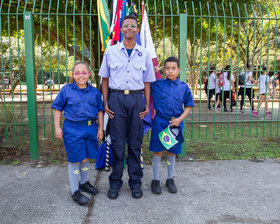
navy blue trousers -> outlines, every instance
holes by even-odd
[[[114,118],[109,120],[110,129],[109,133],[112,141],[113,165],[112,163],[113,170],[109,178],[110,187],[120,189],[123,183],[122,178],[124,166],[125,149],[125,145],[126,141],[128,145],[128,163],[129,185],[131,189],[141,187],[142,184],[141,179],[143,176],[143,172],[140,163],[140,157],[141,147],[143,136],[143,120],[139,118],[139,113],[145,111],[145,104],[143,96],[141,93],[137,94],[133,94],[125,95],[121,93],[111,92],[108,103],[109,108],[114,112]]]

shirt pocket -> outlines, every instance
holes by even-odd
[[[96,97],[90,97],[88,103],[87,108],[88,106],[88,111],[90,114],[90,116],[94,116],[98,114],[98,103]]]
[[[80,112],[82,104],[81,106],[81,100],[78,98],[70,98],[68,102],[69,105],[71,109],[74,113],[76,113]]]
[[[146,70],[146,66],[145,63],[141,62],[139,63],[140,62],[135,62],[133,66],[134,70],[133,68],[133,80],[134,78],[136,82],[141,83],[143,82],[143,75]]]
[[[115,81],[120,79],[120,75],[123,74],[123,70],[124,64],[123,64],[119,62],[114,62],[116,63],[112,62],[114,63],[109,64],[110,70],[110,77],[113,78],[111,79]]]
[[[141,72],[145,72],[147,68],[146,67],[145,63],[134,63],[134,67],[137,71]]]
[[[158,92],[157,94],[156,92],[156,99],[159,101],[167,101],[168,99],[168,95],[162,92]]]
[[[164,111],[164,108],[168,107],[168,94],[166,93],[157,91],[157,93],[156,91],[153,97],[153,103],[157,105],[157,109],[162,112],[163,109]]]
[[[174,95],[174,99],[173,106],[176,114],[181,114],[183,111],[183,101],[181,97],[176,95],[175,97]]]
[[[111,67],[109,68],[115,70],[122,69],[123,65],[122,63],[111,63],[109,66]]]

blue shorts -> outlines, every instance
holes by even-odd
[[[168,150],[166,149],[160,141],[159,138],[159,133],[168,127],[169,123],[170,124],[168,120],[161,118],[156,115],[154,119],[153,118],[152,127],[151,138],[150,143],[149,150],[153,152],[158,152],[167,151],[174,154],[180,154],[182,151],[182,143],[178,143]],[[183,122],[181,122],[179,126],[180,131],[182,132],[183,130]]]
[[[96,121],[92,124],[88,125],[88,121],[78,122],[74,122],[65,119],[63,127],[63,137],[65,149],[68,157],[68,161],[72,163],[82,162],[85,158],[96,159],[98,155],[98,148],[97,131],[98,127]]]

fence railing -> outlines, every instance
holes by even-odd
[[[253,79],[258,80],[263,70],[260,66],[266,66],[268,75],[280,72],[279,49],[279,6],[271,4],[261,5],[252,1],[246,1],[246,4],[225,4],[221,1],[216,3],[201,2],[161,1],[145,1],[154,43],[159,61],[163,61],[167,57],[172,55],[179,57],[181,69],[180,79],[187,82],[192,90],[196,105],[186,120],[185,136],[190,139],[225,138],[238,138],[279,135],[279,123],[280,119],[279,104],[279,83],[275,88],[272,81],[272,97],[265,94],[265,99],[272,114],[267,116],[263,106],[259,108],[261,91],[258,84],[253,86],[252,91],[256,94],[251,102],[245,96],[245,105],[240,113],[239,79],[239,75],[250,63]],[[68,82],[74,62],[78,60],[85,61],[90,65],[92,74],[91,79],[92,84],[99,88],[98,70],[102,61],[102,56],[98,25],[96,1],[61,1],[57,0],[43,1],[8,1],[0,0],[0,61],[0,85],[1,97],[0,140],[2,144],[17,142],[29,142],[31,151],[31,159],[38,159],[39,153],[39,142],[54,141],[54,128],[53,113],[50,106],[60,89]],[[226,65],[231,65],[229,70],[234,77],[235,85],[229,96],[229,102],[236,96],[236,105],[233,112],[227,112],[208,109],[208,101],[209,89],[204,90],[204,81],[213,66],[215,74],[225,72]],[[259,110],[259,115],[255,117],[250,108],[250,102],[254,104]],[[138,17],[141,22],[141,9]],[[210,101],[212,108],[214,100]],[[141,6],[139,0],[136,5]],[[226,92],[221,91],[223,97]],[[235,95],[231,94],[235,89]]]

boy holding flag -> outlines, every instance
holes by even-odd
[[[184,140],[182,133],[183,129],[183,120],[190,112],[194,104],[193,98],[189,87],[186,83],[179,80],[178,77],[180,71],[178,58],[174,57],[168,57],[164,63],[164,72],[167,78],[165,79],[160,79],[152,83],[151,84],[151,93],[153,100],[153,104],[156,111],[156,115],[152,124],[152,132],[149,150],[154,152],[153,159],[153,179],[151,185],[151,189],[154,194],[161,194],[161,190],[159,176],[159,167],[162,155],[165,150],[167,153],[167,162],[168,176],[165,184],[170,193],[177,193],[177,188],[174,182],[173,177],[175,165],[175,155],[181,153],[182,149],[182,143]],[[155,67],[156,72],[160,68]],[[173,130],[174,135],[170,133]],[[185,108],[183,111],[183,104]]]

